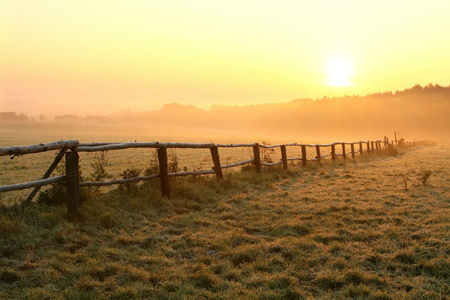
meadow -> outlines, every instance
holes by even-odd
[[[258,175],[251,166],[225,176],[223,182],[211,177],[178,178],[171,181],[172,194],[170,199],[161,198],[157,181],[141,184],[138,189],[131,191],[117,189],[93,196],[82,204],[82,219],[75,223],[67,222],[65,206],[32,205],[22,211],[16,206],[2,206],[0,226],[0,298],[57,299],[315,299],[448,299],[450,271],[449,219],[450,209],[450,148],[447,144],[429,147],[420,146],[391,157],[383,153],[350,159],[311,164],[304,168],[292,163],[288,170],[267,167]]]

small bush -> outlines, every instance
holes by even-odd
[[[273,155],[275,151],[275,149],[273,148],[267,148],[263,146],[270,146],[271,144],[263,140],[259,142],[260,145],[264,145],[259,147],[260,148],[261,158],[262,161],[268,163],[272,163],[273,161]]]
[[[168,153],[168,172],[171,173],[179,172],[179,166],[178,157],[176,152],[175,149],[170,149]]]
[[[428,181],[431,175],[432,171],[429,169],[425,170],[422,170],[423,174],[421,178],[421,182],[423,186],[427,185],[427,181]]]
[[[139,177],[141,173],[141,169],[138,169],[134,167],[130,167],[132,168],[128,168],[121,173],[120,172],[120,176],[124,179],[129,179],[137,177]],[[127,191],[135,193],[138,191],[138,182],[125,182],[127,183],[120,184],[119,189],[122,190],[126,189]]]
[[[61,183],[55,183],[57,184],[52,184],[50,188],[40,192],[40,193],[37,200],[39,204],[52,205],[60,205],[64,203],[66,203],[66,190],[65,186]]]
[[[101,152],[97,152],[94,157],[94,159],[90,164],[93,169],[93,173],[89,174],[91,175],[91,180],[94,181],[102,181],[107,178],[109,174],[107,173],[106,169],[109,164],[109,162],[107,158],[107,151],[103,151]],[[92,194],[97,195],[101,192],[101,187],[90,187]]]
[[[106,169],[109,164],[109,162],[107,158],[107,151],[101,151],[103,152],[98,152],[95,154],[93,162],[92,161],[91,166],[93,169],[93,173],[90,174],[93,181],[101,181],[107,178],[108,174],[106,170]]]
[[[158,159],[157,150],[155,149],[152,154],[151,158],[150,159],[149,165],[144,171],[144,175],[147,176],[149,176],[160,173],[159,172],[159,166]]]

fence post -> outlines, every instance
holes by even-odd
[[[331,147],[331,155],[333,162],[336,158],[335,147],[335,144],[332,144]]]
[[[281,149],[282,161],[283,169],[288,169],[287,154],[286,150],[286,146],[285,145],[281,145]]]
[[[303,166],[307,166],[307,162],[306,147],[307,146],[303,145],[301,146],[302,158],[302,164]]]
[[[318,162],[320,162],[321,158],[320,147],[319,145],[316,145],[316,157]]]
[[[223,179],[223,175],[220,163],[218,148],[217,146],[214,146],[210,148],[210,150],[211,154],[214,165],[214,169],[216,174],[216,177],[220,179]]]
[[[253,146],[254,159],[254,163],[256,170],[257,173],[262,173],[262,168],[260,154],[259,144],[257,142],[256,145]]]
[[[159,164],[159,171],[160,171],[159,175],[161,183],[162,196],[165,197],[169,197],[170,195],[170,190],[168,172],[168,162],[167,149],[166,147],[162,147],[157,149]]]
[[[345,143],[342,143],[342,151],[343,159],[347,159],[346,158]]]
[[[368,140],[367,145],[367,151],[369,155],[370,153],[370,143]]]
[[[361,141],[359,144],[359,149],[361,157],[363,154],[363,144]]]
[[[79,157],[77,152],[73,150],[69,152],[66,152],[65,156],[66,172],[67,194],[67,208],[68,216],[69,220],[74,221],[78,220],[79,216],[79,207],[80,203],[79,196]]]
[[[371,145],[372,153],[376,153],[375,152],[374,142],[372,140]]]
[[[355,158],[354,145],[352,142],[351,147],[351,154],[352,158]]]

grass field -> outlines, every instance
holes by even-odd
[[[220,183],[213,177],[183,178],[172,181],[172,198],[162,200],[157,184],[144,185],[135,193],[115,190],[86,201],[82,206],[82,220],[74,224],[66,221],[66,207],[31,206],[22,212],[14,207],[3,207],[0,222],[0,299],[133,299],[138,298],[181,299],[448,299],[450,278],[450,147],[445,144],[431,147],[418,147],[395,156],[376,155],[311,165],[305,168],[291,166],[289,170],[265,169],[260,176],[251,168],[229,175]]]

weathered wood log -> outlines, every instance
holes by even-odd
[[[74,221],[79,220],[79,207],[80,203],[79,196],[79,157],[78,153],[74,151],[70,151],[65,154],[66,160],[66,171],[67,193],[67,206],[68,216],[69,220]]]
[[[256,145],[258,143],[253,143],[249,144],[218,144],[215,146],[227,148],[240,147],[252,147]]]
[[[169,178],[170,177],[187,176],[205,175],[210,174],[215,174],[215,170],[200,170],[200,171],[182,172],[168,173]]]
[[[342,153],[343,159],[347,159],[346,158],[345,143],[342,143]]]
[[[299,157],[296,157],[292,158],[287,158],[287,161],[292,161],[303,160]]]
[[[261,162],[261,165],[266,166],[271,166],[282,165],[282,161],[278,161],[280,162],[269,163]]]
[[[51,178],[38,180],[30,182],[16,184],[0,186],[0,192],[7,192],[20,190],[42,186],[51,184],[63,181],[66,179],[66,176],[56,176]]]
[[[331,156],[333,161],[337,160],[336,159],[335,144],[332,144],[331,147]]]
[[[216,172],[216,177],[220,179],[223,179],[223,175],[221,166],[220,161],[219,153],[218,151],[218,147],[216,146],[214,146],[210,148],[210,150],[214,166],[215,174]]]
[[[253,146],[254,160],[253,164],[254,162],[255,168],[257,173],[262,173],[262,168],[260,154],[259,144],[257,142],[257,144]]]
[[[286,146],[287,145],[281,145],[280,147],[282,158],[281,157],[282,161],[283,169],[288,169],[287,155]]]
[[[27,146],[17,146],[0,148],[0,156],[15,155],[13,156],[35,153],[44,152],[46,151],[57,150],[65,148],[74,148],[79,144],[79,140],[67,140],[63,141],[59,141],[42,144],[33,145]]]
[[[122,184],[135,182],[153,180],[151,179],[160,178],[159,174],[153,174],[155,175],[137,177],[133,178],[121,179],[106,181],[85,182],[80,182],[79,185],[80,187],[99,186],[108,186],[118,184]]]
[[[56,156],[54,160],[48,169],[44,174],[41,179],[46,179],[50,177],[51,174],[54,170],[63,157],[67,150],[67,148],[62,148]],[[22,206],[25,207],[30,203],[33,198],[39,191],[41,187],[42,186],[37,186],[30,194],[22,203]]]
[[[318,162],[320,162],[321,158],[320,146],[318,145],[316,145],[316,157]]]
[[[307,146],[303,145],[301,146],[302,158],[302,164],[304,167],[307,166],[307,162],[306,147]]]
[[[251,159],[247,160],[231,164],[222,166],[222,169],[234,167],[243,165],[251,163],[254,163],[254,159]]]
[[[170,148],[190,148],[194,149],[199,148],[210,148],[216,145],[215,144],[209,143],[170,143],[148,142],[144,143],[134,142],[127,143],[122,143],[110,144],[99,146],[81,146],[77,148],[77,151],[82,152],[88,152],[105,151],[126,149],[133,148],[163,148],[161,147]]]
[[[158,149],[157,151],[159,163],[159,171],[160,171],[159,175],[161,183],[162,196],[165,197],[170,197],[170,190],[168,172],[168,161],[167,148],[163,147]]]

